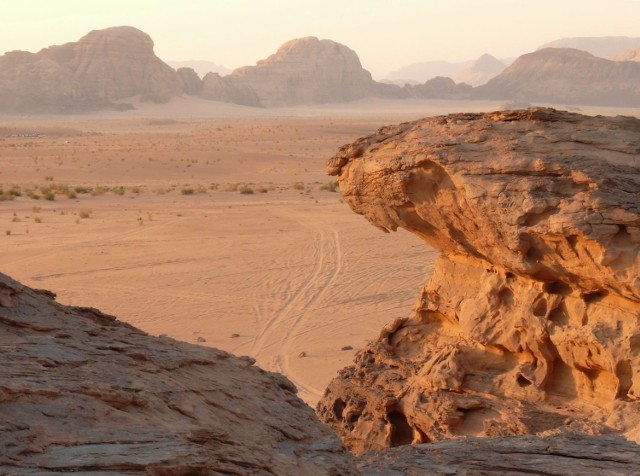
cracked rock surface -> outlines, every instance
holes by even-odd
[[[0,474],[20,475],[63,474],[120,475],[134,474],[175,475],[236,474],[323,475],[357,474],[353,459],[332,431],[319,422],[312,411],[296,395],[295,387],[283,376],[256,368],[250,358],[239,358],[219,350],[182,343],[169,338],[155,338],[94,309],[66,307],[55,302],[52,293],[30,289],[4,276],[0,275],[0,459]]]
[[[386,232],[405,227],[442,252],[431,280],[421,292],[413,314],[390,323],[329,386],[316,411],[356,453],[403,445],[438,441],[463,436],[490,437],[531,434],[565,426],[589,433],[616,432],[640,441],[640,227],[640,120],[626,117],[591,117],[541,108],[527,110],[442,116],[386,127],[343,148],[329,161],[329,174],[338,175],[341,193],[352,209]]]

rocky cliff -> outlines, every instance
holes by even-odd
[[[510,66],[486,84],[473,89],[473,97],[487,99],[504,99],[528,102],[534,101],[561,104],[574,104],[610,106],[640,106],[640,63],[612,61],[596,57],[586,52],[573,49],[547,48],[520,57]]]
[[[279,48],[277,52],[253,66],[248,66],[237,69],[230,75],[222,78],[229,88],[246,88],[256,93],[261,105],[266,107],[305,104],[316,104],[348,101],[370,96],[373,83],[370,73],[363,68],[356,53],[344,45],[328,40],[320,40],[314,37],[307,37],[289,41]]]
[[[412,316],[398,318],[381,332],[329,386],[316,411],[355,452],[447,439],[458,436],[497,436],[530,434],[559,427],[569,427],[592,433],[617,432],[640,440],[640,215],[640,119],[590,117],[547,109],[521,111],[450,115],[387,127],[342,148],[329,163],[329,174],[338,175],[341,193],[352,208],[384,232],[403,227],[442,252],[431,280],[422,291]]]
[[[168,338],[155,338],[94,309],[66,307],[56,303],[51,293],[29,289],[0,274],[0,345],[2,360],[0,367],[0,410],[2,430],[0,434],[0,474],[22,475],[62,473],[103,474],[199,475],[212,474],[260,474],[299,475],[356,474],[355,464],[335,435],[317,420],[312,410],[297,397],[295,388],[285,377],[257,369],[250,358],[239,358],[218,350],[178,342]]]
[[[102,30],[92,31],[77,42],[46,48],[36,53],[13,51],[0,56],[0,112],[64,112],[87,111],[109,107],[120,99],[138,96],[143,100],[162,102],[181,92],[183,87],[180,77],[174,70],[156,57],[153,51],[153,42],[148,35],[132,27],[115,27]]]

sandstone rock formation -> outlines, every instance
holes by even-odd
[[[610,106],[640,106],[640,63],[612,61],[596,57],[586,52],[573,49],[548,48],[522,56],[500,74],[484,85],[474,89],[473,94],[475,98],[546,102],[558,104],[576,104]]]
[[[177,69],[177,72],[181,79],[183,84],[183,91],[187,94],[196,96],[200,96],[202,92],[203,86],[203,82],[194,69],[187,67],[182,67]]]
[[[224,102],[229,102],[237,104],[257,107],[261,107],[261,101],[256,92],[248,86],[240,82],[229,76],[223,77],[216,73],[208,73],[202,80],[201,98]]]
[[[148,35],[132,27],[115,27],[102,30],[92,31],[77,42],[46,48],[36,53],[13,51],[0,56],[0,112],[70,112],[92,110],[111,106],[120,99],[138,96],[143,100],[162,102],[182,91],[182,81],[175,71],[156,57],[153,51],[153,42]]]
[[[605,37],[570,37],[557,40],[544,44],[537,49],[539,50],[549,48],[567,48],[576,49],[588,52],[595,56],[603,58],[608,58],[615,54],[627,49],[640,46],[640,37],[614,36],[609,36]]]
[[[497,436],[530,434],[563,426],[591,433],[616,432],[640,441],[640,119],[589,117],[545,108],[480,114],[457,114],[386,127],[341,149],[329,163],[329,173],[339,176],[340,190],[349,206],[385,232],[402,226],[442,252],[430,282],[424,287],[412,316],[399,318],[383,330],[378,339],[356,354],[355,364],[345,369],[330,384],[316,412],[337,431],[348,446],[357,453],[413,443],[433,442],[458,436]]]
[[[62,306],[54,301],[51,293],[29,289],[0,274],[0,348],[3,354],[0,369],[0,412],[2,416],[0,438],[0,474],[23,475],[54,473],[184,475],[232,474],[327,475],[357,474],[353,460],[333,433],[318,421],[312,411],[295,394],[295,387],[284,377],[256,368],[250,358],[238,358],[221,351],[178,342],[168,338],[155,338],[94,309]]]
[[[486,83],[491,79],[501,73],[506,67],[504,63],[493,56],[489,54],[484,54],[471,65],[455,76],[455,81],[459,83],[465,83],[475,87]]]
[[[363,69],[357,54],[346,46],[330,40],[320,40],[314,37],[307,37],[289,41],[279,48],[277,52],[253,66],[249,66],[237,69],[224,80],[245,86],[256,92],[262,105],[266,107],[351,101],[369,96],[373,81],[369,72]]]
[[[489,439],[475,438],[442,442],[424,445],[406,446],[363,457],[359,467],[363,473],[369,476],[434,475],[534,474],[553,475],[603,475],[614,476],[640,473],[640,446],[619,437],[609,436],[593,436],[569,433],[540,436],[525,436]]]
[[[640,62],[640,47],[634,47],[612,56],[610,59],[614,61],[635,61]]]
[[[403,89],[407,91],[409,97],[414,97],[424,99],[465,99],[469,97],[473,88],[470,85],[462,83],[456,84],[453,79],[446,77],[435,77],[420,85],[406,85]]]

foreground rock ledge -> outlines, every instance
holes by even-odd
[[[225,474],[332,475],[357,474],[352,457],[332,432],[317,420],[312,410],[295,395],[295,387],[281,375],[266,372],[254,366],[250,358],[238,358],[218,350],[181,343],[168,338],[155,338],[93,309],[67,307],[56,303],[51,293],[32,290],[0,274],[0,474],[48,474],[52,473],[186,475]]]
[[[616,432],[640,440],[640,241],[640,120],[623,117],[592,117],[538,108],[529,110],[435,117],[384,128],[341,149],[329,163],[329,173],[339,176],[341,193],[354,210],[385,231],[406,228],[442,252],[431,280],[423,290],[412,317],[398,319],[383,330],[379,338],[357,354],[354,365],[347,368],[330,384],[316,411],[355,452],[447,439],[458,436],[497,436],[530,434],[566,425],[589,433]]]

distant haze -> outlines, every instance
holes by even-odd
[[[34,52],[46,46],[77,40],[88,31],[118,25],[132,25],[148,33],[155,41],[157,55],[167,61],[206,60],[231,69],[252,64],[274,52],[279,46],[290,39],[313,35],[343,43],[357,52],[365,68],[378,78],[409,64],[435,60],[455,62],[474,60],[486,52],[498,58],[516,56],[533,51],[542,44],[561,38],[579,36],[639,36],[640,1],[634,0],[539,0],[535,2],[520,0],[405,0],[393,2],[386,0],[327,0],[323,2],[299,0],[215,0],[187,0],[180,2],[160,2],[148,0],[98,0],[90,2],[75,0],[23,0],[3,3],[0,36],[0,52],[19,49]]]

